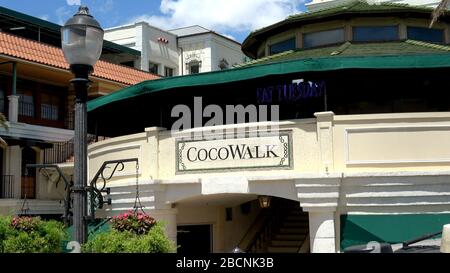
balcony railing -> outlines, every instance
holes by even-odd
[[[19,99],[19,115],[29,117],[34,117],[35,108],[34,103],[32,103],[21,101]]]
[[[53,143],[53,148],[47,149],[44,150],[44,164],[56,164],[68,162],[73,162],[74,146],[73,138],[67,142],[57,143]],[[98,136],[98,137],[94,135],[88,134],[87,139],[88,144],[90,144],[107,139],[106,137]]]
[[[10,199],[14,198],[14,180],[12,175],[1,175],[0,178],[0,199]]]
[[[74,151],[74,145],[73,140],[67,141],[69,142],[55,143],[53,144],[53,148],[44,150],[44,164],[55,164],[67,162],[73,155]]]
[[[66,129],[73,130],[74,128],[74,111],[68,111],[66,115],[65,121],[65,125],[64,125]]]
[[[0,96],[0,112],[5,114],[6,116],[6,111],[5,111],[6,109],[5,104],[5,100],[3,96]]]
[[[57,120],[59,119],[59,115],[58,106],[45,104],[41,104],[41,119],[52,120]]]

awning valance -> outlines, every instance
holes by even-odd
[[[116,102],[125,100],[152,93],[176,88],[202,86],[229,83],[260,78],[272,75],[279,75],[303,72],[312,72],[331,71],[347,69],[407,69],[446,68],[450,67],[450,54],[422,54],[420,55],[399,55],[377,56],[331,57],[309,58],[246,67],[230,69],[223,71],[212,72],[146,81],[105,96],[93,100],[88,103],[88,111],[98,110],[103,106]]]

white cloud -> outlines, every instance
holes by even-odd
[[[161,0],[160,10],[163,15],[153,15],[145,14],[133,18],[128,23],[133,23],[139,21],[147,21],[151,24],[164,29],[169,29],[198,24],[202,26],[219,32],[240,31],[249,31],[261,28],[284,19],[289,15],[300,12],[297,7],[306,0],[201,0]]]
[[[103,13],[107,13],[111,12],[114,8],[114,1],[112,0],[105,0],[107,1],[102,1],[99,8],[99,11]]]
[[[71,6],[74,5],[81,5],[81,0],[66,0],[67,4]]]
[[[48,21],[49,19],[49,15],[48,14],[44,14],[44,15],[39,16],[40,19]]]
[[[235,40],[237,39],[233,36],[228,34],[223,33],[219,33],[222,35],[230,39]]]
[[[57,19],[57,23],[61,25],[62,25],[73,15],[71,11],[67,6],[63,6],[56,9],[55,12]]]

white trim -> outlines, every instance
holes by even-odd
[[[0,133],[5,136],[34,139],[52,142],[66,142],[74,137],[74,131],[72,130],[63,129],[45,126],[33,125],[25,123],[15,122],[9,122],[9,129],[5,130],[4,128],[0,128]]]
[[[349,160],[349,133],[354,132],[389,132],[413,130],[420,131],[424,131],[432,129],[442,129],[446,128],[450,130],[450,125],[432,125],[414,126],[404,125],[402,126],[396,126],[374,127],[369,127],[347,128],[344,129],[344,156],[346,165],[351,165],[374,164],[385,164],[408,163],[435,163],[450,162],[450,158],[434,159],[420,159],[414,160],[408,159],[386,160]]]

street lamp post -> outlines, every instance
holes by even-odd
[[[87,225],[86,221],[87,211],[87,193],[86,189],[87,185],[87,110],[86,106],[87,98],[87,91],[89,83],[89,74],[93,71],[93,67],[100,57],[103,45],[103,38],[104,32],[100,25],[89,13],[88,7],[80,6],[79,11],[73,17],[68,20],[62,28],[62,49],[65,57],[75,78],[71,80],[76,94],[75,111],[75,117],[74,158],[74,175],[73,198],[73,214],[74,240],[83,245],[87,240]]]

